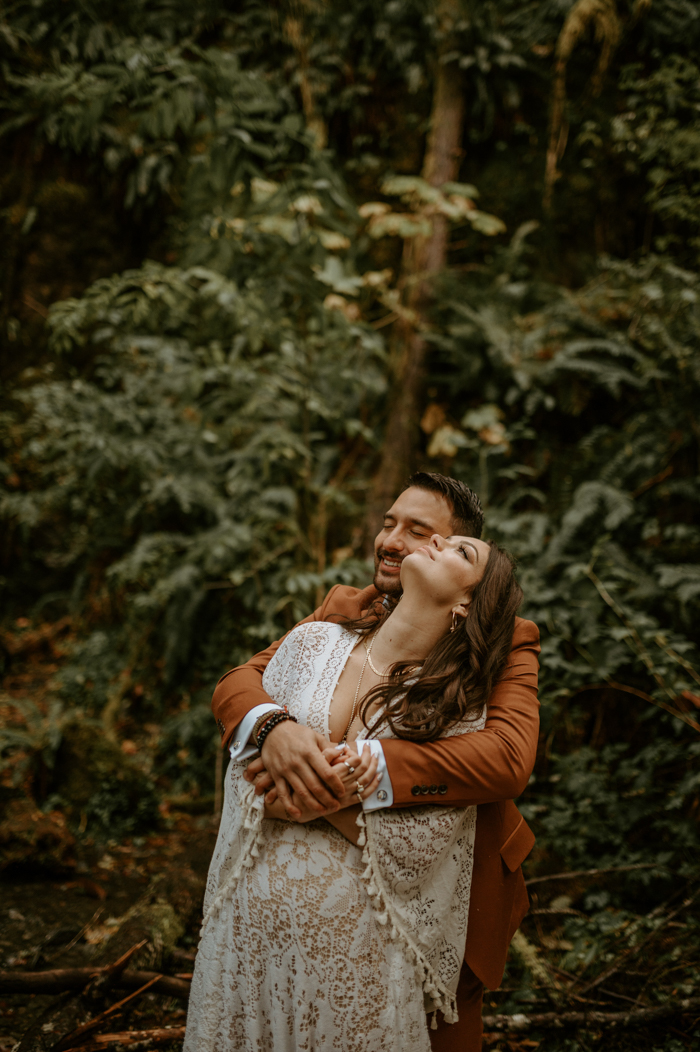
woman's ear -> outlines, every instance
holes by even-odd
[[[465,619],[469,613],[469,608],[471,604],[471,598],[469,597],[452,607],[452,614],[453,618]]]

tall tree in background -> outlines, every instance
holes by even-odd
[[[391,391],[383,443],[368,510],[368,544],[376,533],[382,518],[414,464],[418,425],[422,409],[421,395],[425,374],[425,360],[428,346],[422,331],[426,323],[426,313],[432,297],[433,279],[445,268],[449,233],[448,219],[436,211],[431,217],[431,233],[404,240],[400,282],[404,296],[405,310],[395,323],[390,344]],[[464,77],[454,54],[454,31],[461,12],[461,0],[438,0],[436,11],[438,45],[433,74],[433,94],[422,176],[429,185],[436,188],[457,179],[462,157],[465,111],[465,90]]]

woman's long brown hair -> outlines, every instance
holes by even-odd
[[[373,736],[386,723],[398,738],[418,742],[429,742],[437,739],[458,722],[479,717],[497,681],[504,671],[512,645],[516,614],[524,595],[515,578],[513,559],[493,542],[489,542],[490,553],[483,577],[473,590],[468,616],[458,621],[454,632],[448,632],[431,651],[418,672],[414,664],[399,661],[389,669],[388,680],[371,689],[362,701],[362,720],[367,726],[367,711],[373,704],[378,706],[380,715],[372,724]],[[392,614],[375,604],[364,617],[342,623],[345,627],[365,633],[377,628]]]

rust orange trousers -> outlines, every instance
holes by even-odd
[[[436,1030],[429,1030],[432,1052],[482,1052],[482,1017],[483,983],[475,975],[465,962],[462,967],[457,993],[457,1001],[459,1020],[456,1024],[446,1024],[441,1013],[438,1013],[438,1026]]]

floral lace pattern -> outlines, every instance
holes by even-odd
[[[426,1011],[439,1006],[450,1019],[466,938],[476,809],[428,807],[371,812],[360,817],[361,833],[357,848],[325,821],[300,824],[264,820],[262,800],[242,778],[246,764],[232,762],[228,768],[221,825],[208,879],[202,934],[193,980],[184,1052],[311,1052],[322,1049],[343,1052],[430,1052]],[[330,699],[358,636],[335,624],[315,622],[297,627],[285,638],[262,678],[265,690],[311,728],[327,735]],[[455,734],[482,728],[483,720],[451,729]]]

